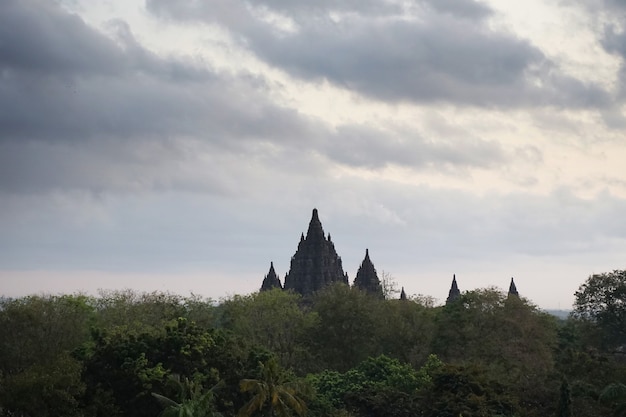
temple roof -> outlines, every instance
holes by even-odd
[[[302,235],[296,252],[292,257],[290,269],[285,278],[284,288],[293,290],[303,295],[309,295],[334,282],[348,283],[347,275],[343,271],[341,259],[337,254],[334,245],[330,239],[330,235],[326,239],[317,209],[313,209],[306,236]]]
[[[407,300],[407,297],[403,286],[400,294],[400,300]]]
[[[447,300],[446,299],[446,304],[449,304],[455,301],[460,298],[461,294],[457,284],[455,274],[453,274],[453,279]]]
[[[384,296],[381,284],[374,266],[370,259],[368,249],[366,249],[365,257],[360,266],[354,281],[354,286],[371,294],[378,296],[382,298]]]
[[[508,292],[509,297],[510,296],[515,296],[520,297],[515,284],[512,276]]]
[[[314,241],[321,240],[325,240],[323,228],[318,216],[318,212],[316,208],[313,209],[312,217],[309,223],[308,230],[306,236],[306,240]]]
[[[278,288],[282,289],[282,285],[280,280],[274,269],[273,262],[271,262],[270,268],[268,274],[264,277],[260,291],[265,291],[270,290],[274,288]]]

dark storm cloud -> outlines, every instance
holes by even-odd
[[[123,21],[110,22],[113,34],[109,36],[87,25],[82,19],[46,2],[7,0],[0,5],[0,155],[0,190],[38,192],[50,189],[131,190],[176,187],[197,189],[203,187],[214,192],[227,193],[233,181],[224,172],[246,172],[251,164],[263,162],[275,166],[289,166],[283,159],[295,155],[299,162],[290,169],[298,170],[306,160],[321,155],[325,164],[340,164],[374,169],[395,164],[420,169],[436,165],[485,166],[504,162],[506,157],[497,143],[484,141],[434,142],[413,132],[385,131],[369,126],[344,125],[334,130],[320,120],[304,116],[293,109],[275,105],[266,94],[271,87],[265,79],[247,74],[216,73],[207,63],[192,57],[160,57],[146,49],[135,39],[129,26]],[[195,169],[201,169],[207,178],[197,181]]]
[[[498,32],[491,29],[485,17],[493,13],[485,6],[475,2],[416,2],[413,9],[398,11],[395,3],[368,1],[363,7],[347,2],[311,6],[316,13],[302,13],[308,7],[299,2],[287,7],[282,2],[258,1],[253,4],[292,20],[294,28],[285,31],[263,20],[263,14],[239,1],[229,1],[237,11],[236,16],[219,1],[190,2],[147,0],[148,9],[156,14],[184,20],[204,20],[227,28],[259,57],[304,79],[328,80],[340,86],[381,100],[423,102],[443,101],[459,104],[485,106],[519,106],[552,105],[574,107],[606,105],[609,100],[608,94],[598,86],[586,83],[559,72],[557,67],[535,46],[506,32]],[[379,5],[378,13],[371,13],[373,3]]]
[[[49,139],[78,140],[107,137],[166,136],[173,134],[195,134],[208,131],[224,134],[227,123],[217,123],[217,119],[235,111],[239,114],[246,113],[233,98],[247,93],[245,80],[238,79],[242,91],[236,90],[234,81],[220,79],[201,63],[179,59],[161,59],[138,45],[125,22],[113,22],[117,40],[112,39],[86,25],[80,18],[44,2],[7,0],[0,7],[0,31],[4,31],[0,45],[0,106],[3,110],[0,114],[0,141]]]
[[[89,29],[79,17],[67,14],[50,2],[3,0],[0,4],[0,63],[3,79],[15,72],[32,72],[48,75],[87,73],[109,74],[119,72],[127,58],[109,39]]]

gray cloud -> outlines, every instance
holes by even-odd
[[[33,72],[47,76],[85,73],[96,74],[109,74],[118,73],[127,62],[127,58],[110,40],[94,31],[90,30],[78,16],[67,14],[51,2],[7,0],[0,4],[0,66],[4,78],[18,72]]]
[[[138,43],[124,21],[112,21],[113,39],[87,25],[78,17],[50,4],[37,8],[38,2],[8,0],[0,8],[1,30],[11,31],[13,42],[0,45],[0,110],[0,189],[12,192],[40,192],[50,189],[88,189],[94,192],[116,190],[125,192],[176,187],[193,190],[205,190],[221,194],[240,190],[219,172],[236,172],[260,161],[297,172],[303,164],[319,171],[326,168],[311,162],[320,156],[326,167],[337,164],[375,169],[394,164],[420,169],[442,166],[471,167],[497,166],[507,159],[498,143],[472,139],[455,142],[434,140],[409,131],[383,131],[371,126],[343,125],[334,130],[322,121],[305,116],[293,109],[276,105],[266,96],[267,80],[246,73],[228,74],[214,71],[209,64],[193,58],[159,57]],[[196,179],[199,171],[206,173],[203,180]]]
[[[479,197],[462,191],[432,189],[426,186],[406,186],[383,181],[351,178],[338,181],[328,176],[310,177],[293,181],[286,176],[279,181],[263,183],[262,198],[218,198],[181,192],[163,193],[145,198],[94,197],[78,194],[55,198],[36,196],[2,198],[5,215],[0,217],[3,235],[0,239],[0,264],[17,268],[46,268],[70,265],[74,268],[149,271],[193,265],[205,268],[218,264],[236,266],[244,260],[250,270],[256,268],[260,280],[271,259],[285,273],[301,232],[305,231],[311,208],[318,206],[326,232],[330,232],[346,267],[357,266],[368,246],[379,270],[393,271],[409,264],[415,273],[424,269],[448,272],[451,263],[480,261],[498,264],[511,255],[537,257],[574,257],[617,252],[626,241],[626,223],[621,215],[626,208],[626,201],[604,193],[594,201],[576,198],[568,189],[560,189],[549,195],[529,197],[525,194],[488,194]],[[348,270],[352,278],[356,270]]]
[[[278,66],[301,78],[316,80],[326,79],[340,86],[381,100],[423,102],[439,101],[481,106],[523,106],[550,105],[579,107],[607,105],[611,98],[603,89],[558,72],[557,68],[533,45],[508,33],[493,31],[484,18],[492,12],[483,4],[472,2],[418,2],[416,10],[401,11],[388,7],[386,13],[370,14],[367,5],[376,4],[382,7],[390,3],[371,1],[363,8],[347,3],[341,3],[339,9],[344,12],[337,21],[330,16],[337,8],[331,5],[315,5],[317,13],[311,16],[301,12],[307,7],[298,2],[288,8],[281,2],[256,2],[269,9],[294,20],[297,27],[292,31],[282,31],[263,21],[252,9],[243,7],[239,1],[232,2],[239,12],[234,20],[231,13],[219,15],[224,9],[219,2],[182,3],[159,0],[147,0],[147,6],[154,14],[180,19],[204,20],[227,27],[237,36],[243,36],[247,47],[270,64]]]
[[[272,259],[282,276],[313,208],[318,206],[326,231],[330,233],[352,277],[368,246],[379,271],[403,271],[402,284],[425,271],[438,277],[467,272],[471,267],[478,276],[486,265],[496,265],[508,274],[527,266],[537,283],[583,281],[588,273],[620,267],[611,263],[623,256],[626,234],[625,199],[606,193],[584,200],[565,187],[546,194],[490,192],[488,182],[474,189],[478,181],[512,181],[523,187],[539,180],[541,189],[560,181],[549,176],[570,166],[565,163],[543,170],[565,146],[542,147],[543,139],[584,136],[593,127],[587,114],[559,111],[558,107],[597,106],[608,100],[604,91],[563,75],[532,43],[487,28],[494,11],[475,1],[341,1],[149,1],[150,11],[164,18],[201,21],[228,27],[236,40],[273,66],[307,80],[327,80],[358,93],[390,102],[453,103],[445,108],[423,106],[406,126],[380,115],[360,123],[331,124],[271,99],[281,86],[260,75],[220,72],[197,56],[161,56],[145,48],[124,20],[113,21],[103,32],[47,0],[0,0],[0,231],[0,269],[139,271],[149,274],[189,269],[201,272],[203,285],[231,291],[251,275],[249,291],[256,290]],[[614,170],[604,178],[592,168],[587,183],[572,185],[584,192],[603,186],[623,190],[623,181]],[[548,111],[485,112],[456,106],[556,106]],[[397,166],[427,173],[411,181],[379,176],[375,171]],[[430,174],[455,176],[456,190],[426,186]],[[605,37],[605,47],[622,55],[623,36],[617,28]],[[428,288],[438,281],[427,276],[415,289],[438,296]],[[480,134],[492,127],[503,135],[501,141]],[[623,114],[607,112],[615,126],[623,122]],[[412,111],[410,107],[400,107],[395,121]],[[543,268],[568,270],[555,278]],[[345,166],[371,171],[361,177]],[[537,129],[526,132],[526,122]]]
[[[455,167],[461,169],[468,167],[489,167],[499,166],[507,162],[509,157],[499,143],[480,139],[468,138],[446,141],[439,140],[435,142],[427,139],[414,132],[400,130],[393,132],[383,132],[367,126],[353,126],[341,126],[330,139],[323,146],[324,151],[331,159],[346,165],[376,169],[392,164],[415,168],[426,167],[435,167],[440,170],[447,167]]]

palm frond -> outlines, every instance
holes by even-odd
[[[180,405],[180,404],[173,400],[169,398],[159,394],[155,393],[151,393],[152,396],[158,401],[160,405],[166,408],[167,407],[176,407]]]
[[[601,393],[598,400],[605,402],[611,401],[620,400],[626,401],[626,385],[621,383],[613,383],[606,386]]]

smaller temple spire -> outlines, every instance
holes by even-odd
[[[354,281],[354,286],[360,289],[378,297],[385,298],[380,280],[377,275],[376,270],[370,258],[368,249],[366,249],[365,257],[359,268]]]
[[[514,296],[519,297],[519,294],[515,285],[513,277],[512,276],[508,292],[508,296]]]
[[[461,294],[457,284],[455,274],[453,274],[453,279],[452,283],[447,300],[446,299],[446,304],[449,304],[455,301],[460,298]]]
[[[282,289],[282,285],[279,278],[274,269],[273,262],[271,262],[270,268],[268,274],[265,276],[260,290],[263,291],[267,291],[276,288]]]
[[[407,297],[405,291],[403,286],[400,294],[400,300],[405,301],[407,300]]]

